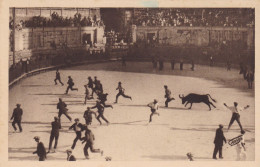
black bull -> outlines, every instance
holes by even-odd
[[[179,98],[183,99],[182,100],[182,104],[185,104],[185,108],[189,102],[191,104],[189,108],[190,110],[191,108],[193,103],[200,103],[202,102],[208,105],[210,111],[211,109],[210,105],[212,105],[215,109],[216,107],[213,103],[209,101],[209,96],[213,102],[216,102],[216,100],[212,99],[210,95],[208,94],[204,95],[200,95],[192,93],[184,97],[184,95],[180,96],[179,94]]]

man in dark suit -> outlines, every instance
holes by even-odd
[[[69,116],[67,112],[69,110],[65,107],[67,107],[66,103],[61,100],[63,99],[59,98],[59,103],[57,104],[57,108],[59,111],[58,115],[59,119],[59,121],[62,114],[64,114],[71,122],[71,117]]]
[[[223,133],[223,125],[220,124],[218,129],[216,130],[216,134],[214,142],[215,146],[213,154],[213,159],[217,159],[216,156],[216,155],[219,151],[219,158],[222,159],[223,159],[222,152],[223,140],[226,144],[226,139]]]
[[[59,136],[59,129],[61,129],[61,125],[58,117],[54,117],[54,121],[51,123],[52,127],[50,138],[49,145],[49,149],[47,153],[51,153],[50,152],[52,145],[52,143],[55,137],[54,151],[55,153],[55,150],[57,147]]]
[[[72,91],[77,90],[78,92],[78,88],[73,88],[74,84],[73,80],[70,75],[69,77],[68,75],[68,83],[67,81],[68,86],[66,90],[65,94],[68,94],[69,89]]]
[[[62,85],[63,86],[64,85],[61,80],[60,75],[59,69],[57,69],[56,72],[56,76],[54,81],[56,86],[57,84],[57,79]]]
[[[105,103],[107,100],[108,93],[103,94],[105,93],[101,93],[98,95],[98,99],[101,101],[99,102],[105,106],[103,107],[111,107],[113,110],[113,106],[111,105],[106,105]]]
[[[90,110],[90,107],[87,107],[87,109],[84,113],[83,117],[85,118],[86,125],[91,125],[92,121],[92,114],[96,115],[94,116],[97,117],[96,113],[95,112]]]
[[[76,159],[74,155],[72,155],[72,150],[68,150],[66,151],[67,153],[67,161],[76,161]]]
[[[14,119],[13,120],[12,125],[15,131],[18,129],[16,127],[15,124],[19,124],[18,125],[20,132],[22,132],[21,122],[23,113],[23,110],[19,107],[22,105],[18,104],[15,106],[17,106],[13,111],[13,112],[12,116],[10,120]]]
[[[34,153],[33,151],[33,154],[37,154],[39,158],[39,161],[45,161],[46,157],[46,150],[43,143],[41,141],[40,143],[40,138],[37,136],[34,137],[34,138],[37,143],[37,149]]]
[[[92,79],[89,75],[88,80],[89,81],[87,85],[88,85],[89,89],[90,87],[92,91],[91,96],[93,96],[94,90],[94,84]]]

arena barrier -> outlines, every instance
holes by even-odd
[[[14,85],[18,83],[24,79],[31,76],[45,72],[59,68],[63,68],[68,67],[68,64],[64,64],[60,65],[52,66],[36,69],[27,73],[25,73],[20,76],[9,83],[9,89],[11,89]],[[117,59],[104,59],[102,60],[91,60],[79,62],[73,62],[75,63],[71,62],[69,65],[70,66],[75,66],[85,64],[89,64],[102,63],[112,61],[117,61]]]

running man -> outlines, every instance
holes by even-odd
[[[61,83],[62,87],[64,85],[61,80],[59,70],[58,68],[56,71],[56,77],[54,81],[56,86],[57,84],[57,80]]]
[[[150,107],[152,113],[150,114],[150,118],[149,123],[152,122],[152,117],[155,113],[156,114],[159,116],[159,113],[157,112],[155,112],[159,109],[158,100],[154,99],[154,102],[149,103],[147,106]]]
[[[166,100],[165,103],[165,107],[168,107],[168,103],[173,100],[175,100],[171,95],[171,91],[169,90],[167,85],[164,85],[165,91],[165,96]]]
[[[85,99],[84,104],[86,104],[87,100],[93,99],[93,96],[91,96],[89,90],[88,91],[88,86],[86,85],[84,85],[85,89]]]
[[[15,106],[17,106],[13,111],[13,112],[12,116],[10,120],[14,119],[13,120],[12,125],[15,131],[18,129],[16,127],[15,124],[19,124],[18,125],[20,132],[22,132],[21,119],[22,121],[23,110],[19,107],[22,105],[18,104]]]
[[[79,124],[79,120],[77,117],[74,121],[76,122],[70,127],[69,126],[69,130],[73,129],[75,131],[76,135],[76,137],[73,142],[71,149],[74,149],[78,140],[82,140],[81,136],[81,132],[84,131],[84,127],[80,122]]]
[[[87,126],[85,126],[86,131],[85,132],[85,137],[83,139],[82,145],[85,141],[86,143],[84,149],[83,148],[84,154],[86,159],[89,159],[89,155],[88,150],[90,147],[90,151],[93,153],[100,153],[102,157],[103,155],[103,151],[99,149],[94,149],[94,142],[95,138],[94,135],[90,129],[89,130]]]
[[[97,76],[94,76],[93,86],[92,97],[95,92],[96,94],[96,88],[98,80],[97,81]]]
[[[97,95],[98,97],[100,93],[103,93],[103,87],[100,81],[101,80],[97,80],[95,86],[96,84],[95,88],[95,92]]]
[[[90,110],[90,107],[87,107],[87,109],[84,113],[83,117],[85,118],[86,125],[91,125],[92,121],[92,114],[96,115],[94,116],[97,117],[96,113],[95,112]]]
[[[58,117],[60,121],[61,119],[60,118],[63,113],[71,122],[71,117],[69,116],[67,112],[69,110],[65,107],[67,107],[66,103],[61,100],[63,99],[59,98],[59,103],[57,105],[57,109],[59,110]]]
[[[92,91],[91,96],[93,96],[94,90],[94,84],[92,79],[89,75],[88,80],[89,81],[87,85],[88,85],[89,89],[90,87]]]
[[[105,118],[103,114],[104,114],[104,105],[99,102],[101,101],[97,100],[96,103],[96,105],[90,108],[92,109],[97,108],[98,109],[97,113],[98,112],[97,120],[99,121],[100,125],[102,125],[102,122],[100,120],[100,116],[107,124],[108,126],[109,122],[106,118]]]
[[[65,94],[68,94],[69,89],[71,89],[71,91],[77,90],[78,92],[78,88],[73,88],[74,84],[73,80],[72,80],[71,76],[68,76],[68,78],[69,78],[67,83],[68,85],[67,89],[66,90]]]
[[[128,98],[132,100],[132,98],[131,97],[124,94],[125,89],[122,87],[121,82],[118,83],[118,87],[115,89],[120,91],[119,92],[116,96],[116,100],[115,103],[119,102],[118,101],[118,97],[121,95],[126,98]]]
[[[225,106],[232,112],[232,116],[228,127],[228,131],[235,120],[236,120],[242,132],[243,129],[242,126],[240,122],[240,116],[239,112],[244,110],[250,107],[248,106],[250,105],[248,105],[243,108],[238,108],[237,105],[238,107],[238,103],[236,102],[234,102],[234,106],[227,106],[225,102],[224,105]]]
[[[104,93],[100,93],[98,97],[98,99],[101,101],[99,102],[105,106],[103,107],[111,107],[113,110],[113,106],[111,105],[106,105],[105,103],[107,100],[108,93],[102,94]]]

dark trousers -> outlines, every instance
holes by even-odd
[[[157,61],[153,62],[153,69],[156,69],[157,67],[157,62],[155,62]]]
[[[45,161],[46,157],[45,155],[43,156],[39,156],[39,161]]]
[[[88,150],[90,147],[90,151],[93,153],[100,153],[101,152],[100,149],[95,149],[93,148],[93,144],[88,142],[85,144],[84,150],[83,148],[85,157],[88,157],[89,155]]]
[[[52,145],[52,143],[55,137],[55,140],[54,149],[58,148],[57,147],[59,136],[60,135],[56,135],[52,134],[50,136],[49,147],[49,151],[51,149]]]
[[[220,145],[216,145],[215,143],[215,146],[213,154],[213,158],[216,158],[217,153],[219,152],[219,158],[222,158],[222,146]]]
[[[210,66],[213,66],[213,60],[210,60]]]
[[[240,115],[237,113],[233,113],[229,124],[228,129],[229,129],[235,120],[236,120],[241,130],[243,130],[242,126],[240,122]]]
[[[248,89],[252,89],[253,81],[252,80],[248,80]]]
[[[130,98],[131,100],[131,97],[126,95],[122,92],[119,92],[116,96],[116,104],[118,100],[119,95],[120,96],[121,95],[126,98]]]
[[[163,70],[163,62],[160,61],[159,64],[159,69],[160,71]]]
[[[180,63],[180,70],[183,70],[183,63]]]
[[[100,120],[100,116],[106,123],[110,123],[109,122],[104,116],[103,113],[99,112],[98,117],[97,115],[97,119],[101,126],[102,122]]]
[[[170,98],[168,96],[165,102],[165,107],[168,107],[168,103],[173,100],[174,100],[174,98]]]
[[[76,131],[76,137],[73,142],[73,144],[71,148],[72,149],[74,149],[78,140],[82,140],[81,135],[81,131]]]
[[[91,125],[92,121],[92,118],[85,118],[85,121],[86,125]]]
[[[12,125],[15,131],[17,130],[17,129],[15,125],[16,123],[18,125],[20,132],[22,132],[21,121],[22,120],[14,120],[12,123]]]
[[[71,122],[72,118],[68,115],[67,111],[65,112],[63,112],[59,111],[58,118],[59,116],[59,120],[62,120],[60,118],[63,113]]]
[[[194,71],[194,64],[192,64],[191,70]]]
[[[171,69],[174,70],[174,63],[172,61],[171,65]]]
[[[150,118],[149,122],[152,122],[152,117],[155,113],[156,114],[159,116],[159,113],[156,112],[156,110],[152,109],[151,110],[152,113],[150,114]]]
[[[92,97],[95,91],[95,88],[91,87],[92,91],[91,95]]]
[[[62,85],[64,85],[61,80],[60,78],[55,78],[54,83],[55,81],[55,85],[57,85],[57,81],[56,83],[57,79]]]
[[[70,88],[72,90],[70,91],[78,90],[78,88],[73,88],[73,86],[71,85],[69,85],[66,90],[66,95],[68,92]]]

